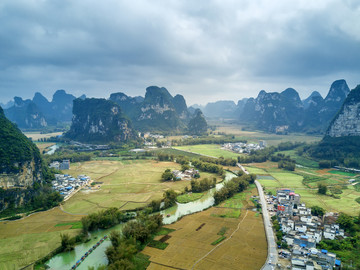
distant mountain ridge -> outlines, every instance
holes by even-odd
[[[14,97],[14,105],[10,107],[4,111],[7,118],[11,121],[17,124],[19,128],[27,128],[34,129],[43,128],[47,126],[48,124],[44,115],[34,102],[30,100],[24,100],[19,97]]]
[[[282,133],[291,132],[324,133],[331,120],[340,108],[343,102],[350,90],[345,80],[341,79],[333,82],[324,100],[319,92],[313,91],[307,99],[301,100],[297,91],[292,88],[288,88],[281,92],[268,92],[261,90],[256,98],[245,98],[241,100],[236,104],[232,101],[223,100],[209,103],[204,106],[195,104],[191,108],[192,113],[197,108],[202,108],[205,116],[211,118],[226,118],[237,119],[240,123],[248,125],[251,127],[269,132]]]
[[[43,128],[49,125],[55,125],[60,122],[70,122],[72,118],[72,113],[73,101],[76,97],[65,92],[65,90],[58,90],[54,93],[51,103],[40,92],[36,92],[32,100],[23,100],[19,97],[15,97],[14,100],[13,105],[9,106],[5,111],[6,116],[19,127],[23,129],[36,129]],[[85,98],[84,94],[81,98]]]

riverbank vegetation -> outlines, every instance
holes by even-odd
[[[250,185],[248,184],[253,184],[256,178],[256,176],[252,174],[247,175],[245,174],[241,176],[233,178],[224,184],[224,186],[219,190],[214,193],[215,205],[216,205],[225,200],[231,197],[236,193],[238,193],[243,191]]]
[[[153,242],[153,238],[157,232],[161,229],[162,223],[162,216],[158,214],[149,216],[141,214],[133,221],[129,221],[123,228],[121,233],[117,231],[111,231],[110,238],[112,245],[106,249],[106,255],[109,262],[108,269],[146,269],[150,262],[148,260],[138,259],[145,255],[139,253],[148,244],[158,246],[157,242]],[[165,243],[165,247],[161,244],[161,249],[167,248]]]

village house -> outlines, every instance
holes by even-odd
[[[191,168],[192,169],[185,170],[184,172],[177,170],[172,171],[172,173],[174,176],[176,180],[192,180],[190,179],[195,178],[196,175],[199,175],[199,171],[195,169]]]
[[[58,170],[66,170],[70,169],[70,160],[63,160],[62,162],[56,161],[52,162],[49,166],[50,168],[54,168]]]
[[[80,188],[89,184],[91,179],[88,176],[84,175],[80,175],[79,174],[77,178],[72,177],[71,175],[65,174],[55,174],[55,180],[52,181],[52,188],[60,193],[64,198],[65,199],[71,195],[74,191]]]
[[[290,189],[278,189],[276,199],[271,200],[273,204],[277,204],[277,209],[276,216],[282,232],[284,233],[283,240],[288,246],[291,252],[289,256],[285,254],[281,253],[281,257],[291,259],[291,269],[332,269],[340,267],[341,261],[336,259],[336,255],[325,250],[317,250],[315,245],[323,239],[335,239],[338,237],[344,237],[344,230],[340,229],[339,224],[336,224],[336,214],[331,213],[327,213],[324,219],[324,224],[322,219],[311,214],[311,209],[306,207],[306,205],[300,201],[300,196]]]

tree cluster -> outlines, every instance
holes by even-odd
[[[207,136],[195,138],[191,138],[179,140],[173,140],[171,141],[172,145],[180,146],[181,145],[189,145],[208,144],[220,144],[229,143],[242,142],[246,143],[248,141],[244,140],[240,140],[231,135],[227,135],[219,137],[211,136]]]
[[[94,213],[90,214],[87,216],[82,218],[81,220],[84,232],[93,231],[99,229],[106,229],[116,225],[122,222],[123,222],[127,221],[133,217],[133,216],[113,207],[106,210],[104,210]]]
[[[234,178],[225,183],[223,187],[218,191],[217,190],[214,194],[215,204],[216,205],[225,200],[231,197],[236,193],[242,192],[244,190],[251,184],[254,183],[255,179],[256,179],[256,175],[250,174],[251,175],[246,175],[244,174],[243,176],[237,177]]]
[[[334,166],[339,165],[346,167],[353,168],[360,168],[360,142],[359,137],[350,137],[338,137],[334,138],[330,137],[325,137],[322,141],[315,145],[308,147],[307,151],[309,155],[313,157],[322,161],[321,165],[325,167],[324,168],[328,167],[330,161],[330,166]]]
[[[358,256],[360,253],[360,215],[356,217],[352,217],[346,214],[341,213],[337,220],[337,222],[340,226],[348,234],[348,238],[330,240],[326,239],[321,241],[318,246],[319,248],[329,250],[332,252],[336,253],[338,257],[342,260],[343,266],[348,265],[351,263],[353,267],[352,269],[360,269],[360,257]]]
[[[318,184],[318,193],[324,195],[326,195],[327,191],[327,186],[324,184],[320,184],[322,183]]]
[[[325,209],[322,208],[318,206],[312,206],[311,209],[311,214],[314,216],[321,216],[321,217],[326,213]]]
[[[203,156],[199,158],[199,159],[204,162],[212,163],[225,166],[236,166],[237,160],[237,159],[228,158],[220,157],[219,158],[203,157]]]
[[[166,169],[162,175],[161,178],[162,181],[167,181],[174,180],[174,176],[170,169]]]
[[[191,185],[191,191],[195,193],[198,193],[203,192],[215,187],[216,185],[216,178],[213,178],[213,180],[210,180],[207,178],[204,179],[199,181],[193,180],[192,179],[190,183]]]
[[[106,249],[106,254],[109,262],[108,269],[112,270],[119,269],[142,269],[136,257],[139,251],[141,251],[150,238],[162,227],[162,216],[159,214],[150,216],[142,214],[140,214],[136,220],[128,222],[124,227],[121,233],[117,231],[111,231],[110,238],[112,245]]]
[[[192,165],[196,168],[204,172],[206,172],[215,173],[219,175],[223,175],[224,174],[224,170],[223,167],[212,163],[207,162],[203,162],[199,160],[192,160]]]

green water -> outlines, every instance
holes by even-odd
[[[107,230],[102,230],[95,232],[91,234],[91,239],[89,242],[81,244],[76,246],[74,250],[70,252],[64,252],[57,255],[52,258],[46,263],[51,269],[58,270],[70,269],[83,255],[105,235],[109,235],[112,230],[121,230],[124,224],[121,224]],[[95,268],[101,265],[106,265],[108,262],[105,253],[106,248],[111,245],[110,239],[106,239],[103,243],[98,246],[76,269],[83,270],[87,270],[89,266],[95,266]]]

